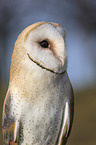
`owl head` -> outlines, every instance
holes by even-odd
[[[38,71],[42,70],[42,72],[48,72],[57,74],[61,74],[65,72],[66,71],[67,63],[67,58],[65,44],[65,31],[63,27],[63,26],[60,25],[55,23],[45,22],[39,22],[34,24],[33,24],[24,29],[23,31],[18,37],[17,41],[16,41],[12,57],[11,64],[11,74],[12,76],[17,75],[15,74],[21,71],[19,70],[33,71]]]

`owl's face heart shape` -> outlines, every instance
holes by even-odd
[[[47,69],[46,70],[57,74],[61,74],[65,72],[66,60],[66,53],[65,44],[64,33],[64,29],[61,25],[55,26],[51,23],[44,23],[32,29],[31,30],[31,31],[26,34],[27,36],[25,42],[25,47],[27,51],[28,58],[33,62],[43,69]]]

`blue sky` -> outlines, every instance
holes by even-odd
[[[81,24],[83,23],[83,19],[79,22],[78,20],[82,13],[82,8],[79,7],[78,2],[77,4],[75,0],[70,0],[68,1],[64,0],[57,1],[59,0],[48,1],[40,0],[39,2],[36,0],[37,1],[32,1],[28,0],[28,1],[23,0],[15,2],[11,1],[10,5],[5,3],[6,0],[2,1],[1,10],[0,25],[5,20],[6,20],[6,16],[10,18],[7,22],[3,27],[5,30],[5,26],[8,33],[6,37],[8,38],[2,43],[1,37],[2,39],[2,35],[0,38],[0,49],[1,57],[2,59],[3,45],[1,44],[5,43],[6,45],[6,57],[3,58],[5,59],[7,66],[3,65],[3,66],[2,73],[3,72],[4,72],[4,67],[6,67],[7,73],[6,71],[7,79],[8,81],[10,69],[11,57],[14,46],[14,44],[19,34],[24,28],[33,23],[40,21],[46,21],[53,22],[61,24],[65,27],[66,33],[66,44],[68,56],[68,71],[69,77],[72,83],[74,88],[81,88],[86,87],[91,85],[91,84],[96,82],[96,68],[95,64],[96,56],[96,34],[95,30],[91,32],[90,30],[88,33],[88,29],[82,25]],[[91,17],[87,16],[87,12],[82,14],[86,17],[84,17],[84,21],[86,20],[89,24],[91,21]],[[93,11],[96,5],[88,1],[90,8],[90,9],[93,13]],[[3,14],[7,9],[7,14],[6,12],[4,16]],[[84,0],[84,3],[86,7],[86,1]],[[3,73],[3,77],[5,78],[4,73]],[[23,6],[22,4],[23,1]],[[3,60],[2,63],[3,64]]]

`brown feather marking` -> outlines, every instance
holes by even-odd
[[[3,132],[3,136],[6,136],[7,132],[9,134],[11,133],[9,132],[14,133],[16,124],[16,121],[4,130],[1,132]]]
[[[12,142],[14,141],[10,141],[10,145],[17,145],[19,144]]]

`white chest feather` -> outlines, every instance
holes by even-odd
[[[13,102],[13,109],[15,112],[17,120],[18,119],[21,121],[23,126],[22,127],[24,139],[22,144],[24,145],[25,144],[29,141],[29,145],[33,144],[31,143],[38,145],[47,145],[48,143],[51,145],[55,144],[59,132],[61,121],[63,109],[65,99],[64,96],[64,87],[60,87],[64,84],[58,79],[57,78],[57,83],[56,85],[56,81],[52,84],[53,83],[46,84],[45,82],[39,87],[40,84],[36,86],[35,82],[33,86],[33,87],[28,86],[30,91],[29,96],[31,97],[25,97],[25,99],[22,93],[21,96],[17,99],[17,97],[16,98]],[[17,94],[14,95],[16,96],[20,95],[20,93],[21,92],[15,91],[17,92],[13,91]],[[26,87],[25,90],[22,92],[24,93],[24,91],[26,92]],[[34,88],[35,86],[35,90]],[[61,84],[58,84],[59,83]],[[31,91],[30,89],[31,88]]]

